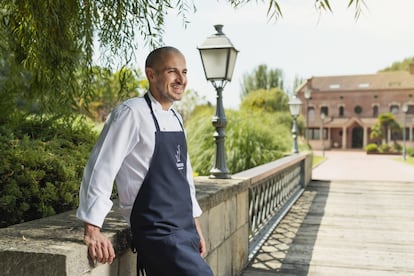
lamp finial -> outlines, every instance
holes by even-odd
[[[223,30],[222,32],[223,26],[222,24],[216,24],[218,25],[214,25],[214,27],[217,32],[216,36],[217,35],[224,35]]]

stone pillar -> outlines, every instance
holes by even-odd
[[[363,148],[364,150],[367,145],[368,141],[368,129],[365,125],[363,128]]]
[[[342,130],[342,149],[346,149],[346,146],[347,142],[346,144],[347,138],[346,127],[343,127]]]

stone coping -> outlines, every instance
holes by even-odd
[[[75,217],[75,209],[64,213],[15,225],[0,229],[0,275],[20,275],[31,272],[36,272],[42,262],[62,262],[60,266],[62,271],[41,271],[49,275],[79,275],[91,270],[95,266],[88,257],[87,248],[83,242],[83,223]],[[195,184],[199,203],[202,209],[206,211],[219,204],[239,192],[248,188],[249,182],[242,179],[210,179],[206,177],[196,177]],[[117,256],[130,249],[130,230],[128,225],[120,214],[117,202],[114,202],[114,206],[106,218],[101,231],[112,241]]]

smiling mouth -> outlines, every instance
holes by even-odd
[[[172,86],[174,90],[175,90],[178,91],[176,90],[184,91],[184,86],[182,85],[178,85],[176,84]]]

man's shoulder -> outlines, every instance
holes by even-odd
[[[145,101],[144,97],[138,96],[140,97],[137,97],[131,98],[123,102],[122,105],[128,106],[129,107],[133,109],[139,108],[145,105],[146,105],[146,101]]]
[[[136,118],[140,117],[142,112],[140,111],[144,110],[146,103],[144,98],[142,97],[136,97],[126,100],[113,109],[111,113],[111,117],[115,120],[120,117],[131,116]]]

